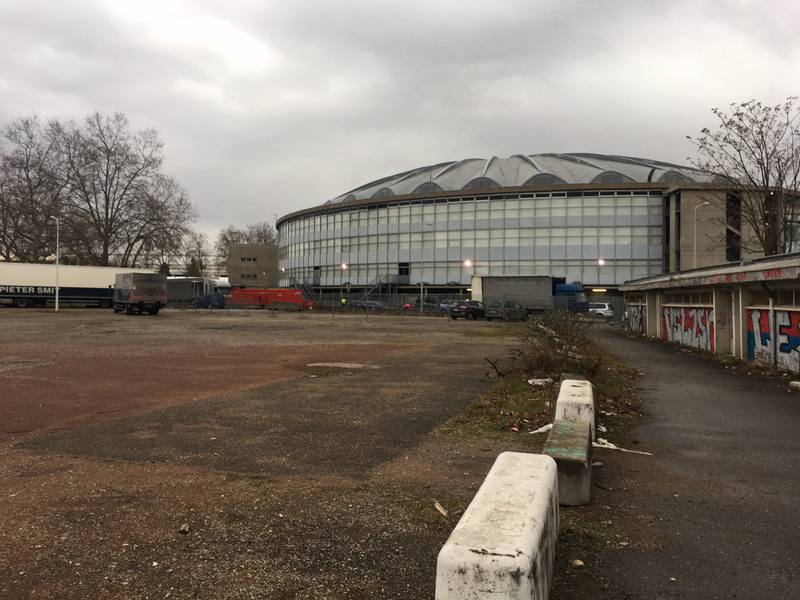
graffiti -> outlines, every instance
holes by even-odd
[[[781,310],[774,311],[776,338],[772,337],[772,326],[769,310],[752,309],[748,311],[748,323],[747,342],[748,358],[753,361],[770,364],[774,364],[780,368],[796,372],[800,371],[800,312]]]
[[[664,307],[662,314],[662,326],[663,336],[666,341],[676,342],[682,345],[707,350],[714,352],[714,309],[707,307],[694,308],[688,307]]]
[[[628,319],[628,326],[631,331],[640,334],[645,333],[643,328],[645,307],[641,305],[630,305],[627,307]]]

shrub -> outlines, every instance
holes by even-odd
[[[603,354],[588,337],[588,329],[592,324],[584,315],[563,310],[553,310],[534,316],[529,322],[528,328],[520,337],[520,347],[512,350],[512,354],[522,370],[530,377],[550,377],[557,381],[562,373],[568,373],[582,375],[590,379],[598,370],[603,360]]]

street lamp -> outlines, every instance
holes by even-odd
[[[339,302],[341,307],[344,308],[346,301],[344,297],[344,288],[345,284],[344,280],[345,274],[348,268],[348,264],[343,262],[340,266],[341,270],[340,281],[340,287]],[[334,294],[334,301],[332,304],[332,319],[335,319],[335,311],[337,302],[335,299],[335,291]],[[335,284],[335,278],[334,280],[334,286]]]
[[[704,202],[694,207],[694,239],[693,262],[693,268],[697,268],[697,211],[699,208],[710,204],[709,200]]]
[[[475,274],[474,266],[474,262],[470,259],[467,259],[463,261],[463,266],[467,268],[468,269],[473,268],[472,275],[467,274],[470,278],[466,291],[471,291],[471,288],[472,284],[471,279]]]
[[[60,223],[58,218],[54,217],[49,217],[56,222],[56,231],[57,235],[56,246],[56,278],[55,301],[55,312],[58,312],[59,308],[59,275],[60,253],[60,242],[59,235]]]
[[[345,276],[349,266],[347,263],[342,263],[341,266],[342,272],[341,279],[341,283],[343,290],[346,289],[349,293],[350,289],[350,281],[345,282]]]
[[[424,313],[424,288],[423,265],[424,234],[424,228],[427,226],[431,226],[434,224],[431,222],[427,222],[422,224],[420,231],[420,300],[419,298],[420,306],[420,314]]]

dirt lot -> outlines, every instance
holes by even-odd
[[[0,326],[0,599],[49,598],[404,598],[432,598],[437,553],[496,457],[508,444],[460,442],[431,432],[489,387],[487,358],[506,356],[513,339],[499,335],[501,324],[426,318],[373,317],[287,314],[165,311],[157,317],[116,315],[102,310],[1,310]],[[312,363],[356,363],[367,366],[316,366]]]

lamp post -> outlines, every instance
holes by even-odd
[[[697,268],[697,212],[699,208],[710,204],[709,200],[704,202],[694,207],[694,238],[693,261],[693,268]]]
[[[341,298],[342,302],[342,306],[346,302],[344,298],[344,292],[346,288],[349,293],[348,285],[345,283],[344,278],[347,273],[349,266],[348,264],[343,262],[341,265],[342,272],[341,279],[342,292],[341,290],[342,297]]]
[[[421,228],[420,237],[420,300],[419,298],[420,306],[420,314],[424,313],[424,289],[423,266],[424,233],[426,226],[432,226],[434,223],[428,222],[422,224]]]
[[[60,253],[60,238],[59,240],[60,232],[60,223],[58,218],[54,217],[49,217],[56,222],[56,232],[57,236],[56,243],[56,275],[55,298],[55,312],[58,312],[59,308],[59,275]]]

